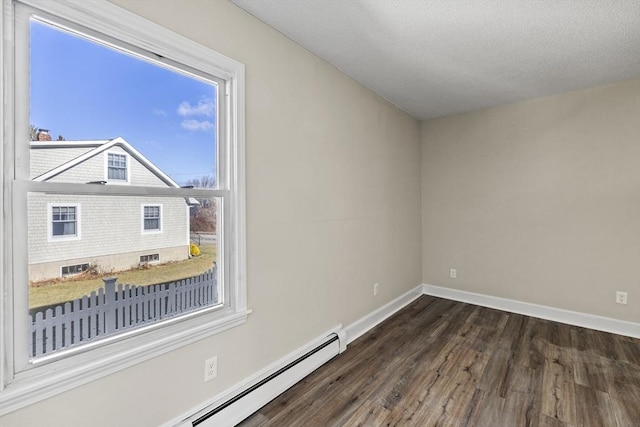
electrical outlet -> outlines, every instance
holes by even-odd
[[[373,288],[373,295],[376,296],[378,295],[379,289],[379,285],[378,283],[374,283]]]
[[[204,380],[205,382],[213,379],[216,378],[217,374],[217,356],[213,356],[215,357],[210,358],[205,361],[205,371]]]
[[[450,278],[452,279],[456,279],[457,277],[457,270],[454,268],[450,268]]]
[[[616,303],[619,304],[627,304],[627,292],[617,291],[616,294]]]

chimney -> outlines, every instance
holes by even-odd
[[[52,139],[50,133],[49,135],[49,130],[43,129],[38,129],[37,136],[37,140],[40,141],[51,141]]]

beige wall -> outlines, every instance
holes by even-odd
[[[254,311],[244,325],[12,413],[0,419],[1,426],[153,426],[176,417],[263,368],[340,323],[347,325],[421,283],[420,188],[420,130],[419,123],[332,67],[227,1],[138,1],[120,0],[116,3],[246,64],[248,290],[249,307]],[[203,360],[217,354],[219,375],[214,381],[203,383]],[[373,298],[372,285],[380,282],[380,294]]]
[[[640,80],[633,80],[607,86],[549,97],[457,116],[423,122],[422,127],[423,279],[425,283],[640,323]],[[628,292],[628,305],[617,305],[614,298],[616,289]],[[449,267],[457,267],[458,279],[449,279]]]

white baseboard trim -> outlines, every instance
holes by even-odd
[[[611,318],[546,306],[481,294],[437,286],[424,284],[423,289],[424,294],[496,309],[582,327],[636,338],[640,338],[640,323],[630,322]]]
[[[337,334],[339,338],[339,352],[341,353],[345,350],[347,345],[407,305],[423,295],[423,285],[420,285],[358,320],[343,329],[340,325],[280,359],[236,385],[220,393],[211,399],[194,408],[181,416],[162,424],[162,427],[191,427],[194,420],[227,402],[259,383],[319,345],[330,335]],[[270,391],[260,390],[260,396],[256,395],[255,400],[250,399],[244,404],[234,409],[232,425],[249,416],[262,405],[257,400],[268,402],[279,395],[282,391],[274,390]],[[319,359],[315,362],[311,360],[307,365],[302,367],[297,374],[300,380],[327,361]],[[287,383],[285,389],[294,384]],[[207,426],[206,422],[202,422],[201,426]],[[225,424],[227,420],[222,424],[216,423],[216,426]],[[273,393],[269,397],[268,393]]]
[[[349,325],[345,327],[346,337],[346,343],[349,344],[392,315],[421,296],[424,292],[423,285],[420,285],[365,316]]]
[[[337,334],[340,340],[344,341],[344,331],[340,325],[290,353],[232,387],[218,394],[211,399],[206,401],[184,414],[165,423],[160,427],[190,427],[195,420],[214,409],[240,395],[306,354],[311,350],[315,348],[333,334]],[[299,376],[295,381],[290,378],[275,384],[275,387],[266,391],[262,390],[255,399],[247,399],[235,407],[233,411],[233,420],[225,419],[223,424],[216,422],[217,426],[227,425],[232,426],[249,416],[262,406],[305,377],[334,356],[327,355],[327,360],[321,360],[317,357],[304,365],[293,374]],[[343,347],[340,342],[340,353]],[[203,421],[202,426],[207,426]]]

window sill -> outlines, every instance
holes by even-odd
[[[73,236],[48,236],[48,242],[52,243],[63,242],[76,241],[81,240],[80,236],[75,235]]]
[[[225,313],[199,313],[188,319],[175,319],[175,324],[170,326],[160,326],[156,325],[131,331],[131,336],[125,334],[94,343],[100,347],[72,356],[68,356],[56,361],[50,361],[57,356],[39,358],[31,363],[33,367],[17,374],[2,392],[2,399],[0,403],[0,416],[47,398],[130,367],[155,357],[245,323],[251,310],[235,313],[227,308]],[[173,333],[168,333],[167,328],[175,328]]]

